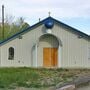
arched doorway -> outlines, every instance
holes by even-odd
[[[48,67],[58,67],[58,66],[59,52],[58,54],[59,50],[59,46],[61,43],[57,37],[51,34],[46,34],[42,35],[39,39],[38,46],[38,54],[37,52],[38,60],[38,64],[39,66]]]

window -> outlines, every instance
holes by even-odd
[[[9,51],[9,55],[8,59],[11,60],[15,59],[14,58],[14,48],[12,47],[10,47],[8,51]]]
[[[90,47],[88,50],[88,59],[90,59]]]

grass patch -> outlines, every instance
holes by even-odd
[[[74,79],[81,75],[90,75],[90,70],[88,69],[51,69],[39,68],[41,69],[29,68],[24,67],[22,68],[0,68],[0,88],[10,88],[23,87],[21,86],[26,87],[33,87],[37,88],[42,87],[47,87],[54,86],[61,82],[65,82],[72,81],[73,79],[74,77]]]

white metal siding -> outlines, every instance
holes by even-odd
[[[70,32],[66,29],[61,26],[55,25],[53,29],[52,30],[52,34],[53,34],[59,38],[62,42],[61,54],[60,58],[61,56],[61,66],[64,67],[69,67],[67,68],[73,67],[77,68],[79,67],[86,68],[90,68],[90,60],[88,58],[88,47],[90,47],[90,42],[82,38],[79,39],[78,36],[73,33]],[[22,36],[24,38],[20,39],[17,38],[1,46],[1,66],[28,66],[28,67],[32,66],[32,57],[33,59],[32,55],[33,51],[32,53],[32,48],[36,43],[39,37],[44,34],[46,29],[45,29],[43,25],[42,25],[38,27],[33,30],[30,31]],[[10,47],[14,47],[15,49],[15,59],[13,60],[8,60],[8,48]],[[41,65],[39,62],[39,66]],[[38,60],[40,59],[39,57]]]

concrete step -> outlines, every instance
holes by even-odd
[[[67,85],[61,88],[55,90],[75,90],[75,85]]]

